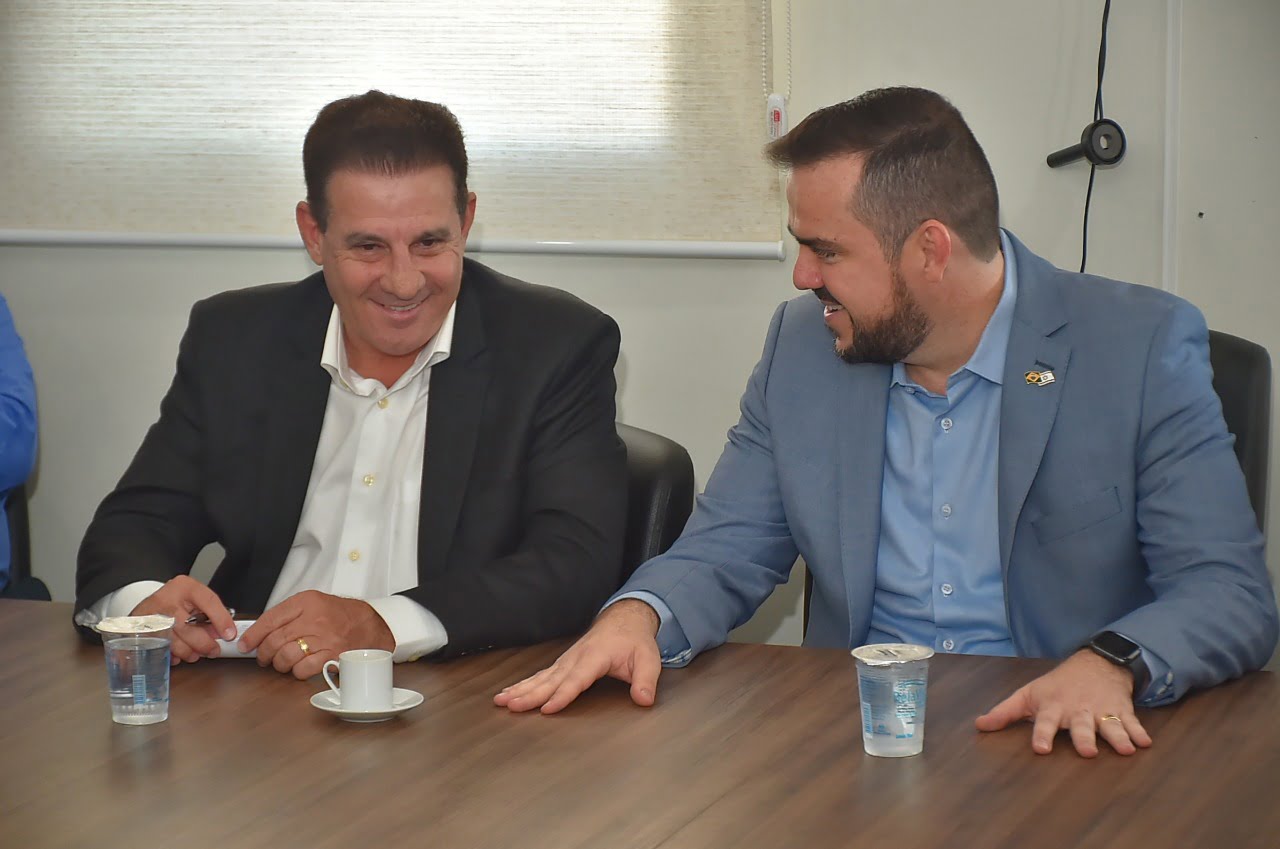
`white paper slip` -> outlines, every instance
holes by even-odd
[[[220,658],[256,658],[256,650],[245,653],[240,651],[237,647],[237,643],[244,633],[257,620],[235,620],[237,630],[236,638],[230,641],[218,639],[217,642],[221,649]]]

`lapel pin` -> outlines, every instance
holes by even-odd
[[[1042,371],[1033,371],[1025,372],[1024,377],[1027,384],[1032,385],[1044,386],[1053,383],[1056,379],[1052,371],[1048,370]]]

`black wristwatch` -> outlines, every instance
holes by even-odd
[[[1113,631],[1104,631],[1094,635],[1087,647],[1105,659],[1119,666],[1129,669],[1134,679],[1134,698],[1140,697],[1150,683],[1150,673],[1142,655],[1142,648],[1131,640]]]

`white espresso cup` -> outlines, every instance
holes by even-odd
[[[321,671],[330,689],[337,695],[341,709],[356,711],[378,711],[392,709],[392,652],[376,649],[355,649],[341,653],[338,660],[328,660]],[[341,687],[336,685],[330,675],[330,666],[337,667]]]

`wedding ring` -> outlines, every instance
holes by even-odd
[[[309,654],[309,646],[305,639],[299,637],[296,641],[305,656]]]
[[[1118,716],[1114,714],[1105,714],[1099,717],[1099,722],[1109,721],[1115,721],[1122,722],[1122,719]]]

